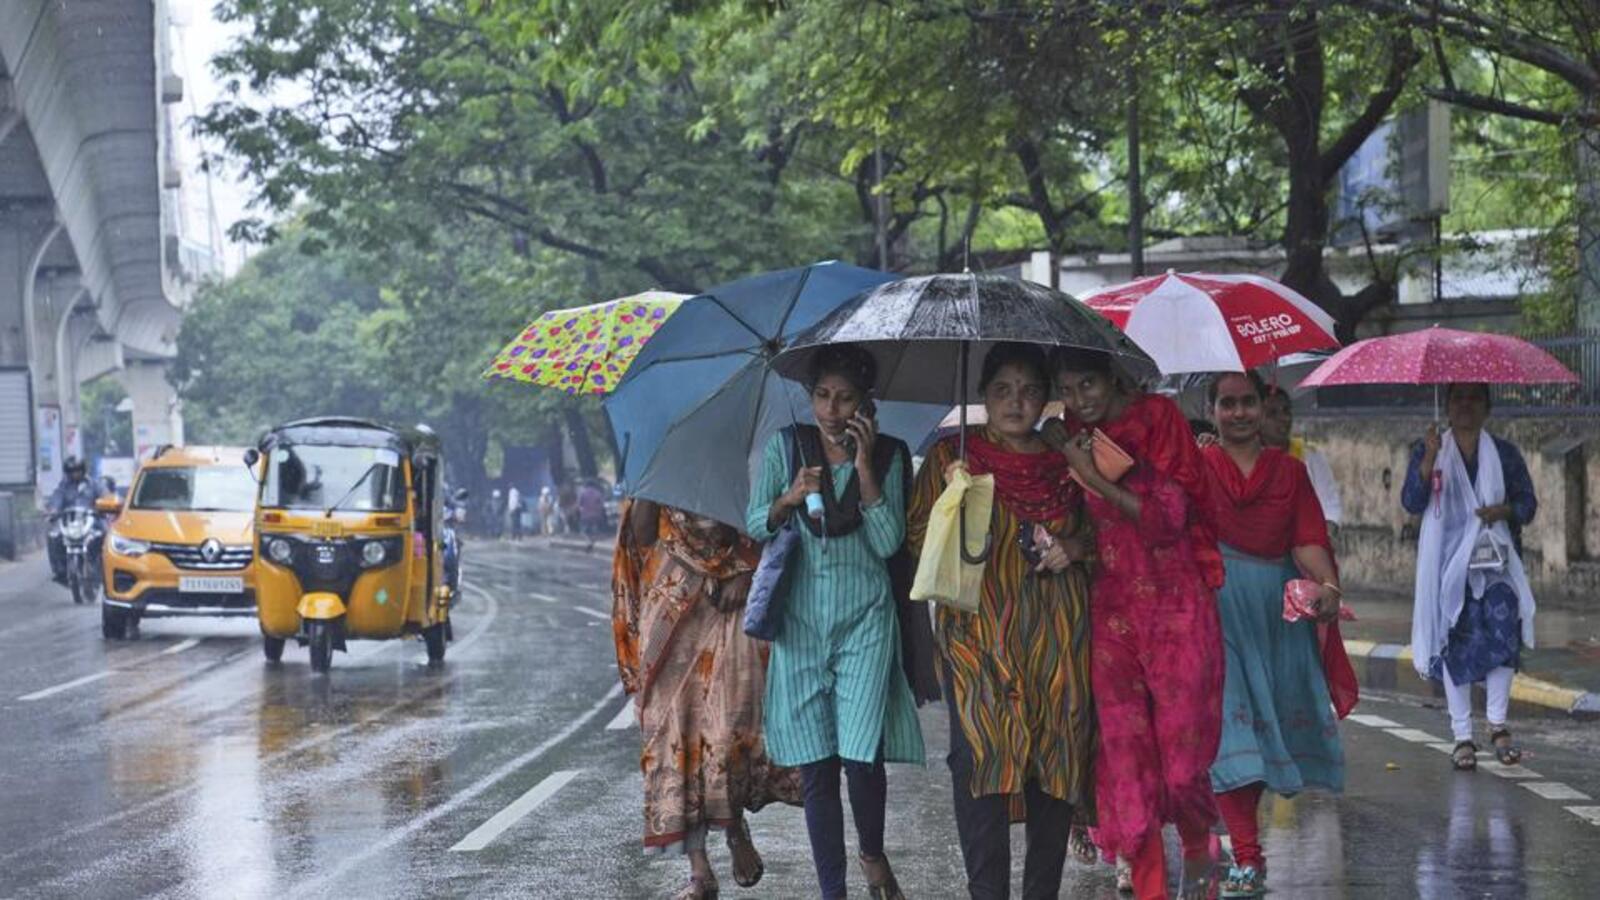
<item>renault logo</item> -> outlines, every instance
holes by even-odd
[[[214,538],[205,540],[200,546],[200,555],[207,564],[216,563],[223,553],[223,548],[220,542]]]

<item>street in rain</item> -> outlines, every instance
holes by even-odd
[[[1600,850],[1600,43],[1600,22],[1584,3],[1276,2],[859,3],[237,0],[6,0],[0,4],[0,837],[0,898],[1005,898],[1590,898]]]

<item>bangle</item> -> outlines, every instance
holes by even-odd
[[[862,503],[859,507],[863,510],[870,510],[883,506],[886,501],[886,497],[881,492],[879,496],[875,501],[868,503]]]
[[[1342,590],[1338,585],[1331,582],[1321,582],[1322,586],[1330,589],[1335,592],[1335,594],[1342,598]]]

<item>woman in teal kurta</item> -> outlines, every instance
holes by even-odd
[[[901,897],[883,850],[886,761],[923,763],[924,749],[913,697],[901,665],[899,627],[886,562],[903,544],[905,528],[904,453],[887,451],[890,438],[878,438],[868,399],[876,368],[870,353],[850,344],[823,348],[814,359],[809,387],[817,428],[797,427],[802,463],[790,479],[793,441],[787,429],[767,442],[760,476],[752,488],[746,528],[756,540],[769,540],[788,521],[800,532],[799,551],[790,556],[791,578],[768,668],[764,721],[768,753],[778,765],[802,767],[808,828],[823,898],[846,897],[840,769],[847,777],[863,867],[873,898]],[[806,516],[805,496],[817,492],[831,499],[820,522]]]

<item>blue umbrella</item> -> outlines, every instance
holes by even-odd
[[[629,494],[677,507],[742,528],[752,479],[757,473],[766,441],[779,427],[811,418],[805,389],[773,372],[769,362],[798,334],[859,293],[898,278],[894,275],[832,261],[756,275],[720,286],[685,301],[636,358],[624,379],[604,403],[620,453],[619,477]],[[879,402],[880,429],[914,445],[948,413],[948,404]]]

